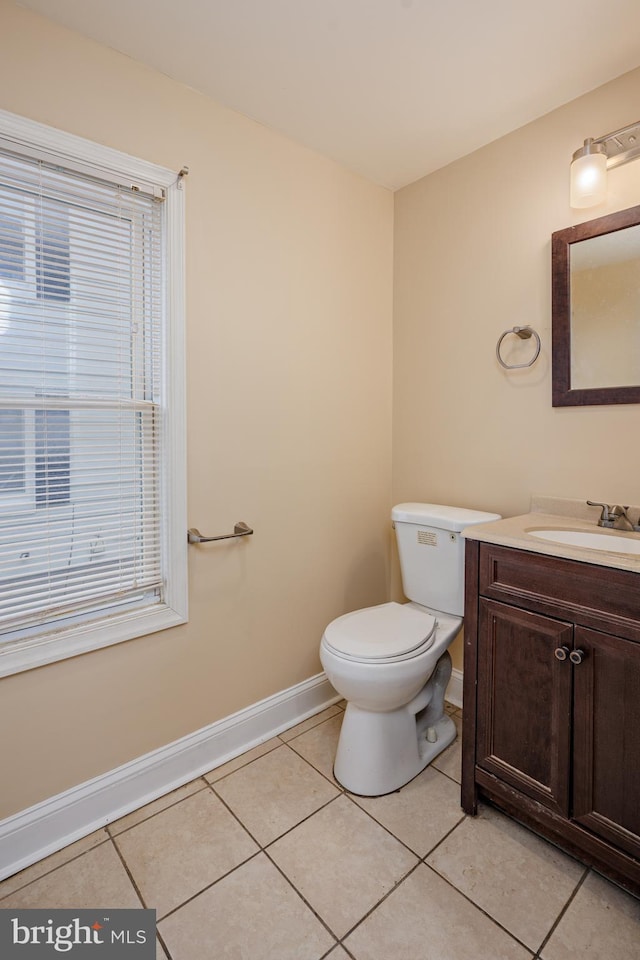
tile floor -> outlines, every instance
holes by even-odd
[[[477,818],[466,818],[459,806],[460,739],[415,780],[393,795],[368,800],[347,794],[332,778],[332,762],[343,713],[338,704],[217,769],[0,883],[0,907],[154,907],[158,918],[157,960],[481,960],[640,960],[640,902],[536,836],[486,806]],[[449,707],[459,729],[462,715]]]

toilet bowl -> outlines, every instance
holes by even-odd
[[[406,603],[386,603],[345,614],[328,625],[320,643],[320,657],[325,673],[334,688],[347,702],[334,764],[334,778],[352,793],[365,796],[380,796],[398,789],[419,774],[456,736],[456,726],[444,710],[444,699],[452,668],[448,648],[462,626],[464,574],[464,542],[459,533],[467,526],[499,519],[497,514],[433,504],[407,503],[393,507],[392,517],[396,534]]]
[[[376,796],[395,791],[414,777],[457,737],[455,724],[444,712],[444,696],[451,674],[451,661],[447,649],[462,625],[461,618],[431,611],[414,604],[389,603],[344,615],[329,625],[321,641],[320,658],[327,677],[333,686],[347,701],[334,767],[335,778],[352,793],[365,796]],[[369,646],[365,639],[367,633],[372,638]],[[393,651],[385,656],[384,649]]]

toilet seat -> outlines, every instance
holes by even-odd
[[[410,605],[391,602],[360,610],[341,616],[327,626],[322,642],[334,653],[343,659],[366,663],[395,662],[412,658],[428,650],[434,643],[437,624],[435,617]]]

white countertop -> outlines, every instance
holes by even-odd
[[[603,533],[623,541],[627,540],[640,541],[640,533],[623,530],[599,527],[597,523],[600,513],[599,507],[590,507],[581,501],[535,496],[531,502],[531,511],[523,515],[468,527],[461,534],[466,538],[563,558],[640,573],[640,555],[606,551],[573,546],[533,537],[531,531],[538,530],[567,530],[591,533]],[[629,513],[635,523],[640,507],[629,507]]]

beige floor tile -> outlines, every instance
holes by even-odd
[[[264,854],[260,854],[159,923],[159,931],[164,939],[174,960],[299,960],[317,960],[325,955],[335,941]]]
[[[213,787],[260,844],[265,845],[277,838],[338,795],[338,790],[287,746],[282,746],[230,775]]]
[[[119,819],[110,824],[108,829],[113,837],[125,830],[142,822],[157,813],[201,790],[208,787],[202,778],[198,778],[163,796]]]
[[[429,767],[399,791],[385,796],[374,798],[353,797],[354,801],[422,858],[464,817],[460,804],[460,787],[438,771]]]
[[[350,960],[349,956],[346,952],[342,946],[338,945],[327,955],[326,960]]]
[[[303,757],[332,782],[337,783],[333,775],[333,770],[335,758],[344,712],[340,710],[336,715],[291,741],[288,745]]]
[[[584,867],[556,848],[498,812],[483,806],[478,817],[467,817],[427,859],[428,863],[463,893],[534,951],[538,949],[584,874]]]
[[[640,956],[640,901],[598,875],[591,872],[573,900],[541,953],[542,960],[618,960],[637,960]]]
[[[118,836],[115,840],[147,906],[156,909],[159,918],[202,890],[255,853],[258,848],[250,837],[209,788],[187,798]]]
[[[337,937],[341,938],[368,911],[418,862],[417,858],[349,799],[344,794],[269,847],[269,854]]]
[[[530,960],[532,955],[426,866],[421,865],[345,939],[345,946],[357,960]]]
[[[292,727],[280,734],[280,739],[287,742],[318,725],[320,723],[338,714],[343,715],[343,710],[337,705],[333,705],[319,713]]]
[[[204,779],[211,783],[216,782],[231,773],[280,746],[282,742],[277,736],[268,740],[235,758],[209,772],[204,775]]]
[[[31,883],[0,902],[3,909],[19,907],[28,908],[94,909],[99,907],[122,908],[141,908],[141,903],[111,840],[98,846]]]
[[[457,731],[457,738],[452,744],[432,761],[432,766],[451,778],[457,783],[461,783],[462,740],[462,718],[454,714],[450,717],[455,723]]]
[[[110,839],[105,829],[101,829],[67,846],[6,879],[0,883],[0,900],[17,890],[96,846]]]

